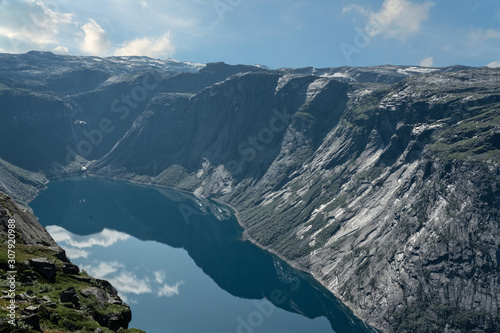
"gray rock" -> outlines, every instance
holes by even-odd
[[[80,293],[85,297],[93,297],[98,303],[101,308],[105,306],[107,304],[111,303],[112,299],[109,295],[104,289],[93,287],[90,288],[82,289]]]
[[[55,261],[51,260],[47,258],[34,258],[29,260],[29,265],[34,268],[34,269],[48,280],[51,282],[55,282],[55,278],[57,274],[57,270],[55,265]]]
[[[40,225],[35,217],[28,211],[12,201],[12,199],[3,193],[0,192],[0,208],[3,209],[4,213],[0,213],[0,235],[6,236],[8,232],[8,223],[9,219],[14,219],[16,222],[15,230],[18,235],[21,242],[27,245],[33,245],[50,246],[56,248],[61,249],[55,242],[45,229]]]
[[[120,313],[113,313],[102,315],[98,313],[95,313],[94,318],[100,325],[108,328],[114,331],[116,331],[121,328],[127,329],[128,325],[132,318],[132,314],[129,308],[128,310]]]
[[[60,295],[60,302],[63,303],[71,303],[76,308],[78,308],[80,303],[80,299],[74,287],[70,287],[70,288],[63,290]]]
[[[39,306],[29,306],[23,309],[23,314],[28,315],[33,314],[37,312],[38,312],[38,310]]]
[[[106,117],[120,125],[86,158],[97,161],[90,166],[91,173],[183,188],[201,196],[214,197],[235,206],[247,219],[241,223],[253,226],[245,232],[259,244],[279,254],[285,254],[292,264],[309,272],[364,320],[386,332],[404,330],[403,323],[427,330],[460,333],[462,319],[470,330],[500,331],[499,257],[500,183],[500,132],[496,113],[500,99],[499,69],[454,67],[424,70],[401,66],[284,69],[273,71],[250,66],[230,66],[219,63],[176,75],[144,58],[140,63],[128,59],[124,66],[105,59],[59,57],[49,53],[31,52],[25,55],[0,55],[0,72],[27,91],[6,87],[0,99],[4,111],[0,115],[0,141],[20,142],[13,148],[8,145],[0,146],[0,156],[22,167],[50,174],[80,173],[87,160],[79,157],[69,165],[65,163],[66,145],[74,145],[73,134]],[[142,84],[144,68],[153,68],[164,74],[161,85],[123,119],[109,108],[117,91]],[[8,216],[32,222],[21,224],[18,233],[27,245],[55,244],[35,222],[32,216],[18,207],[6,205],[0,212],[0,235],[5,234]],[[26,187],[16,195],[26,197],[44,182],[27,172]],[[3,129],[15,128],[20,139],[2,138]],[[15,168],[0,162],[0,174],[16,173]],[[116,293],[103,282],[96,281],[113,298]],[[50,167],[53,161],[62,163],[58,173]],[[32,62],[35,70],[26,70],[22,64]],[[55,76],[49,68],[65,69]],[[112,314],[102,322],[116,322]],[[260,139],[253,147],[249,138]],[[11,176],[7,184],[18,184]],[[118,75],[136,73],[132,78]],[[93,68],[81,69],[83,63]]]
[[[62,270],[65,274],[74,275],[78,275],[80,271],[79,267],[78,266],[71,263],[65,263],[62,268]]]
[[[40,317],[36,314],[30,314],[32,315],[24,316],[19,320],[32,327],[33,329],[41,332],[42,331],[40,325]]]

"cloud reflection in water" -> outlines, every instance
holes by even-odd
[[[180,294],[179,288],[184,284],[183,280],[170,284],[166,282],[166,272],[161,270],[153,272],[152,276],[137,277],[143,270],[138,266],[132,267],[134,263],[124,263],[117,261],[101,261],[88,259],[92,253],[90,249],[99,247],[106,248],[110,248],[120,243],[129,241],[133,238],[130,235],[120,232],[108,229],[104,229],[100,233],[84,236],[74,234],[59,226],[47,226],[47,230],[58,244],[65,249],[67,255],[70,260],[78,260],[78,265],[90,275],[99,279],[106,279],[116,288],[120,295],[125,301],[129,300],[132,303],[137,302],[129,299],[129,295],[135,295],[150,294],[159,297],[172,297]]]

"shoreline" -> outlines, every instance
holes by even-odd
[[[160,184],[117,177],[109,177],[88,173],[89,174],[70,175],[66,178],[59,178],[59,180],[69,179],[79,177],[90,177],[108,180],[122,181],[139,186],[154,187],[173,190],[196,197],[196,198],[212,200],[213,201],[220,205],[225,206],[232,210],[232,212],[238,224],[243,230],[241,237],[241,241],[248,241],[260,249],[275,257],[279,258],[291,267],[296,270],[309,275],[312,279],[322,286],[337,299],[339,303],[347,309],[367,327],[377,332],[383,332],[378,329],[361,318],[355,309],[348,306],[344,301],[317,278],[313,275],[311,271],[288,259],[276,251],[260,243],[248,234],[248,228],[241,218],[238,209],[234,206],[217,198],[208,197],[196,195],[194,192],[173,186],[169,186]],[[48,185],[53,179],[49,179]],[[39,192],[37,194],[38,197]]]
[[[85,176],[111,180],[118,180],[128,182],[136,185],[147,186],[169,189],[192,195],[198,198],[209,199],[221,205],[226,206],[231,209],[239,225],[243,228],[242,241],[248,241],[265,251],[277,257],[285,262],[292,267],[304,273],[310,274],[314,279],[328,290],[329,289],[325,286],[312,275],[310,271],[294,262],[292,262],[274,250],[260,243],[248,233],[248,228],[242,220],[238,209],[234,206],[217,198],[197,196],[194,192],[173,186],[152,183],[150,182],[144,182],[116,177],[111,178],[104,176],[91,173],[80,175]]]
[[[231,204],[217,198],[200,196],[191,191],[173,186],[164,185],[148,182],[144,182],[116,177],[111,178],[90,173],[88,174],[83,174],[83,176],[93,177],[103,179],[124,181],[132,184],[144,186],[149,186],[174,190],[200,198],[211,200],[219,204],[230,208],[239,225],[243,228],[243,232],[241,238],[242,241],[248,241],[270,254],[275,256],[282,260],[295,269],[312,276],[316,281],[322,285],[337,298],[325,285],[315,278],[311,272],[304,267],[294,262],[292,262],[276,251],[260,243],[248,233],[248,228],[242,220],[238,209]]]

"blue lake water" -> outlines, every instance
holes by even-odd
[[[66,251],[69,258],[92,276],[110,281],[132,310],[133,318],[130,326],[142,329],[149,333],[290,333],[373,332],[347,310],[323,287],[308,275],[294,269],[278,258],[241,239],[242,229],[228,208],[189,194],[169,189],[141,186],[124,182],[87,177],[51,182],[31,205],[40,222]]]

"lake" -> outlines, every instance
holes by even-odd
[[[375,332],[358,319],[329,292],[309,275],[294,269],[280,259],[241,239],[243,230],[238,224],[231,210],[210,200],[198,198],[190,194],[169,189],[131,184],[126,182],[89,177],[53,181],[30,205],[35,214],[72,261],[92,276],[110,281],[118,291],[120,296],[131,308],[133,316],[130,326],[142,329],[149,333],[287,333]]]

